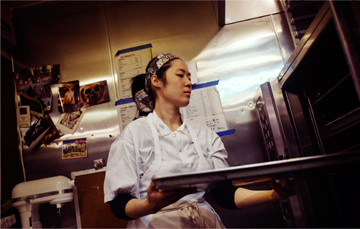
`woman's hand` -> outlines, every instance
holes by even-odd
[[[272,195],[274,201],[287,199],[290,196],[295,194],[294,185],[295,187],[294,182],[293,182],[288,179],[283,178],[281,179],[269,181],[271,182],[269,183],[271,187],[274,191]]]
[[[146,200],[149,206],[153,211],[153,213],[154,213],[167,206],[175,202],[184,196],[196,192],[196,189],[188,189],[172,191],[159,191],[156,187],[155,183],[152,180],[147,190],[147,200]]]
[[[153,214],[165,207],[175,202],[184,196],[198,191],[194,188],[195,189],[186,189],[171,191],[159,191],[156,187],[155,183],[152,180],[147,190],[147,199],[139,199],[133,198],[126,204],[125,209],[126,215],[131,218],[136,219],[149,214]]]

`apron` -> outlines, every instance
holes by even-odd
[[[225,228],[219,216],[207,202],[202,198],[206,191],[200,191],[200,192],[187,195],[174,203],[165,207],[156,213],[145,216],[138,219],[129,221],[127,227],[130,228],[206,228]],[[153,175],[162,175],[176,173],[197,171],[214,169],[211,159],[205,158],[200,146],[200,144],[191,126],[187,125],[185,126],[189,131],[199,157],[196,161],[188,163],[170,162],[161,160],[162,156],[160,144],[159,135],[154,122],[155,116],[152,112],[147,117],[153,135],[155,148],[155,159],[149,169],[145,172],[140,181],[140,199],[145,199],[147,194],[146,191]]]

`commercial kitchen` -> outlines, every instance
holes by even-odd
[[[144,62],[164,52],[176,54],[189,65],[193,81],[193,104],[197,93],[205,93],[199,100],[203,109],[195,105],[184,110],[187,117],[203,121],[219,135],[227,151],[229,169],[201,174],[185,174],[169,179],[176,186],[205,184],[220,185],[222,180],[230,180],[236,185],[258,189],[269,189],[269,180],[284,177],[290,179],[301,178],[295,187],[295,194],[284,200],[247,209],[227,210],[217,205],[210,192],[205,198],[214,208],[227,228],[255,228],[360,227],[360,197],[358,190],[360,154],[360,4],[356,1],[309,1],[275,0],[233,1],[229,0],[197,1],[61,1],[1,1],[2,34],[1,97],[1,228],[119,228],[126,227],[127,221],[116,218],[104,201],[103,186],[110,146],[135,116],[136,108],[129,93],[130,78],[145,71]],[[79,106],[75,124],[64,125],[68,107],[62,105],[66,86],[71,82],[77,89]],[[102,100],[91,101],[83,94],[87,85],[94,92],[102,90]],[[36,128],[45,118],[50,124],[33,139]],[[127,71],[124,66],[131,60],[139,64]]]

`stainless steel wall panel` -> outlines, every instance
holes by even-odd
[[[32,180],[57,175],[64,175],[69,177],[71,172],[86,169],[93,167],[93,160],[101,158],[106,159],[110,145],[119,132],[117,112],[114,108],[115,100],[115,88],[109,52],[108,36],[106,28],[106,19],[102,2],[74,2],[65,1],[14,10],[13,13],[19,46],[14,55],[17,62],[17,70],[26,67],[51,64],[60,64],[60,83],[79,79],[80,85],[82,85],[103,80],[107,80],[110,98],[110,102],[89,107],[74,135],[66,134],[50,145],[41,147],[33,153],[25,146],[23,151],[27,179]],[[83,138],[87,138],[88,157],[82,159],[62,160],[62,141],[68,139]],[[55,125],[59,118],[57,95],[60,84],[52,84],[53,102],[52,110],[50,115]]]
[[[276,14],[272,15],[271,16],[272,20],[274,24],[274,28],[277,38],[279,45],[279,49],[281,53],[283,60],[284,65],[290,57],[295,47],[294,46],[290,32],[287,22],[285,13],[284,12]]]
[[[131,2],[123,1],[117,2],[113,1],[105,2],[105,10],[108,24],[109,38],[111,45],[112,58],[118,50],[129,48],[150,43],[153,45],[152,52],[154,56],[164,52],[174,53],[187,61],[193,59],[215,35],[218,31],[217,20],[214,9],[215,3],[211,1],[138,1]],[[116,71],[114,71],[115,79],[117,79]],[[120,99],[119,94],[116,98]]]
[[[43,64],[60,64],[61,82],[79,80],[81,85],[106,79],[109,86],[110,102],[89,107],[74,135],[65,135],[48,146],[43,146],[35,152],[24,151],[25,168],[28,180],[57,175],[70,176],[71,172],[93,168],[93,160],[103,158],[106,162],[110,145],[120,133],[115,101],[119,99],[114,66],[114,55],[118,50],[151,43],[153,56],[164,52],[170,52],[180,56],[186,61],[193,61],[197,62],[199,83],[219,80],[218,89],[229,129],[236,129],[234,134],[223,136],[222,140],[229,153],[229,165],[240,165],[264,161],[268,160],[252,99],[260,84],[278,75],[291,49],[287,42],[286,31],[283,26],[281,13],[218,27],[216,8],[217,1],[109,1],[105,2],[87,1],[82,2],[58,1],[53,3],[14,11],[15,28],[19,45],[16,51],[17,69]],[[88,142],[88,157],[68,160],[61,160],[62,140],[79,138],[86,137]],[[234,218],[239,216],[240,212],[231,214],[218,208],[219,215],[230,215],[223,221],[232,228],[251,224],[244,216],[244,222],[237,222]],[[57,98],[54,98],[50,115],[56,124],[60,114],[57,110]],[[57,95],[59,85],[52,85],[52,94]],[[265,219],[254,225],[260,227],[269,222]],[[270,209],[261,208],[261,212],[272,212],[274,208]],[[276,228],[279,224],[270,224]]]
[[[39,64],[39,61],[57,60],[59,58],[65,59],[70,58],[74,60],[79,59],[80,53],[84,57],[93,58],[97,58],[94,63],[104,62],[107,58],[102,58],[98,55],[89,55],[90,53],[94,54],[103,50],[104,46],[107,42],[107,37],[105,31],[105,18],[101,7],[102,3],[93,1],[89,2],[73,2],[64,1],[22,9],[13,9],[14,24],[19,51],[16,56],[18,61],[28,65]],[[87,64],[93,59],[81,58],[82,62]],[[78,66],[81,70],[82,65]]]
[[[90,142],[98,136],[109,134],[115,137],[118,135],[118,122],[114,103],[117,99],[116,72],[113,68],[114,53],[120,49],[149,43],[153,44],[153,55],[163,52],[171,52],[181,56],[184,60],[197,62],[199,83],[219,80],[218,88],[229,129],[236,129],[235,134],[223,137],[230,156],[232,165],[246,164],[265,160],[263,147],[259,142],[261,137],[251,99],[260,84],[277,75],[283,66],[283,59],[286,58],[291,49],[286,46],[286,31],[282,32],[283,27],[281,15],[267,16],[232,24],[219,28],[214,10],[214,2],[209,1],[157,2],[61,2],[23,10],[15,13],[16,21],[22,22],[17,26],[20,42],[17,61],[28,66],[52,63],[60,63],[61,73],[61,81],[79,80],[83,84],[105,79],[109,82],[110,102],[89,108],[75,135],[65,135],[60,140],[89,136]],[[60,115],[54,106],[51,116],[56,123]],[[101,158],[107,158],[107,149],[102,152],[95,153]],[[27,163],[27,167],[41,168],[36,162]],[[32,15],[41,15],[42,11],[49,12],[41,17]],[[54,95],[58,92],[55,84],[53,90]],[[89,144],[89,155],[93,154]],[[38,152],[49,149],[43,147]],[[231,142],[238,142],[236,146]],[[239,151],[239,144],[243,150]]]
[[[278,47],[278,43],[275,35],[272,21],[270,17],[264,17],[256,19],[224,26],[209,43],[202,52],[192,60],[197,62],[198,68],[198,78],[202,81],[208,81],[220,79],[218,87],[223,105],[224,106],[237,104],[243,98],[250,93],[255,92],[258,85],[264,82],[269,78],[276,76],[283,65],[281,54]]]
[[[282,8],[280,2],[276,0],[240,0],[242,1],[236,0],[225,0],[225,23],[228,24],[241,21],[252,19],[277,13],[282,11]]]
[[[223,105],[229,128],[238,128],[242,122],[247,133],[243,135],[245,129],[238,131],[233,135],[225,138],[236,139],[241,136],[248,150],[257,152],[252,154],[246,154],[242,157],[238,157],[238,147],[231,148],[231,143],[227,147],[229,154],[233,156],[231,163],[244,164],[258,161],[263,151],[262,147],[258,145],[259,134],[256,129],[257,121],[252,109],[249,105],[252,101],[252,97],[258,86],[269,78],[276,77],[283,65],[283,55],[287,56],[290,51],[286,46],[280,53],[278,37],[282,39],[287,33],[281,33],[281,24],[277,23],[281,20],[276,16],[276,21],[270,16],[224,26],[220,30],[216,23],[216,17],[212,12],[213,2],[191,2],[137,2],[133,3],[125,2],[112,2],[106,3],[106,13],[109,25],[109,35],[113,54],[120,49],[149,43],[153,44],[153,54],[156,55],[162,52],[172,52],[180,56],[186,61],[196,61],[198,69],[198,78],[200,83],[207,82],[220,79],[218,88]],[[162,16],[165,12],[167,16],[165,21]],[[275,32],[274,24],[278,25]],[[149,8],[155,9],[149,13]],[[244,160],[244,157],[250,157],[249,159]],[[129,28],[124,30],[118,28]]]
[[[149,43],[153,44],[153,54],[157,55],[163,52],[171,52],[176,54],[186,60],[190,60],[203,51],[203,49],[218,31],[217,20],[214,10],[214,3],[211,1],[146,1],[124,2],[111,2],[106,2],[106,12],[109,30],[109,35],[111,43],[111,50],[114,55],[118,49],[132,47]]]
[[[218,89],[222,103],[228,127],[236,130],[234,135],[223,137],[223,140],[229,153],[229,161],[231,165],[238,165],[251,163],[267,160],[264,148],[259,142],[261,139],[261,134],[252,102],[253,97],[259,85],[272,77],[276,77],[283,66],[283,59],[282,54],[279,49],[279,45],[272,18],[269,16],[224,26],[208,44],[200,54],[192,60],[197,63],[198,69],[198,77],[200,82],[206,82],[219,79]],[[234,142],[238,142],[234,146]]]

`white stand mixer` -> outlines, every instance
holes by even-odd
[[[64,176],[56,176],[42,179],[24,182],[18,184],[13,188],[12,193],[12,205],[17,208],[20,214],[22,228],[42,228],[42,225],[40,221],[39,210],[39,205],[45,203],[56,204],[56,205],[60,214],[60,209],[64,203],[73,201],[73,194],[74,180],[71,180]]]

